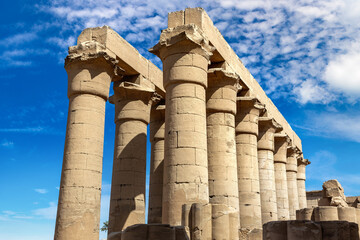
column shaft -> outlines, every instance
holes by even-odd
[[[164,224],[181,225],[181,219],[182,205],[194,203],[209,203],[208,182],[207,146],[206,123],[205,90],[207,86],[207,71],[210,52],[210,46],[200,30],[194,25],[186,25],[164,30],[160,37],[160,41],[151,51],[159,56],[163,62],[164,86],[166,90],[165,135],[164,189],[163,190],[163,212],[162,221]]]
[[[240,226],[239,219],[238,179],[237,174],[236,144],[235,141],[235,123],[237,84],[238,78],[236,75],[219,68],[209,69],[208,74],[207,105],[207,133],[208,155],[209,192],[210,202],[214,206],[212,211],[216,211],[221,205],[226,207],[228,214],[231,212],[236,212],[238,217],[236,222],[233,227],[232,232],[237,232]],[[213,238],[224,233],[225,225],[220,228],[213,227]],[[224,215],[224,211],[218,212],[213,212],[213,216]],[[216,207],[213,204],[219,204],[220,206]],[[229,218],[230,216],[223,216]]]
[[[149,202],[148,223],[162,223],[162,206],[163,184],[164,155],[164,142],[165,120],[165,105],[158,105],[153,107],[151,112],[150,129],[151,155],[150,170]]]
[[[288,190],[289,204],[289,208],[290,220],[296,220],[296,212],[299,208],[298,190],[297,185],[297,166],[296,149],[293,147],[289,147],[287,153],[287,161],[286,168],[287,180]]]
[[[219,204],[223,204],[237,212],[239,208],[238,193],[237,165],[236,158],[235,129],[236,95],[237,91],[235,86],[237,78],[236,75],[228,73],[220,69],[211,69],[209,72],[209,86],[207,90],[207,132],[208,154],[209,182],[209,189],[210,203]]]
[[[241,228],[248,228],[253,229],[255,228],[262,229],[261,212],[260,187],[259,179],[258,156],[257,152],[258,120],[260,112],[265,107],[259,103],[256,99],[247,97],[241,97],[236,99],[238,100],[236,119],[236,141],[237,161],[238,183],[240,220]]]
[[[306,189],[305,185],[306,177],[306,166],[311,163],[306,159],[303,159],[301,156],[299,159],[298,157],[297,180],[298,195],[299,201],[299,209],[307,208]]]
[[[58,206],[54,240],[76,240],[80,239],[99,240],[100,205],[102,170],[103,147],[104,135],[105,105],[108,96],[111,80],[114,74],[114,67],[115,59],[109,58],[105,59],[106,54],[98,54],[95,49],[90,46],[89,52],[94,51],[93,55],[82,54],[76,47],[70,48],[69,55],[66,60],[65,67],[68,74],[68,90],[69,104],[67,126]]]
[[[277,204],[276,189],[275,180],[274,157],[274,133],[282,130],[282,127],[276,123],[274,119],[268,118],[259,118],[258,152],[260,185],[261,208],[262,214],[262,224],[272,221],[278,221]]]
[[[136,84],[125,82],[120,83],[114,83],[114,94],[113,101],[115,104],[115,120],[116,126],[113,169],[109,218],[109,227],[108,234],[121,231],[127,227],[136,224],[145,223],[145,192],[146,170],[146,154],[147,126],[150,117],[151,97],[153,94],[153,90],[143,88]]]
[[[277,198],[278,220],[290,220],[289,212],[289,208],[288,191],[287,184],[286,169],[287,151],[288,143],[290,142],[289,138],[285,135],[275,135],[275,145],[274,158],[275,176],[276,194]]]

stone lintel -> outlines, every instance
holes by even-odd
[[[171,28],[177,27],[188,24],[194,24],[200,28],[208,39],[211,44],[215,49],[210,59],[211,62],[217,62],[226,61],[232,70],[240,76],[242,86],[244,83],[244,89],[249,89],[250,94],[256,97],[267,106],[269,116],[275,118],[277,122],[283,126],[284,130],[289,136],[293,140],[293,144],[302,150],[302,148],[300,139],[280,112],[270,98],[269,99],[260,85],[246,68],[232,48],[229,45],[220,32],[214,25],[212,21],[203,8],[186,8],[185,10],[169,13],[168,18],[168,27]]]
[[[209,59],[214,49],[209,43],[209,42],[200,28],[194,24],[187,24],[189,25],[184,25],[173,28],[169,28],[162,31],[159,42],[153,47],[149,51],[157,56],[161,59],[164,60],[167,56],[178,53],[194,53],[199,54]]]
[[[77,42],[77,46],[87,42],[96,42],[101,45],[105,48],[109,55],[118,60],[117,65],[125,71],[125,75],[142,75],[148,83],[147,82],[146,86],[152,85],[152,88],[156,90],[160,95],[165,96],[165,91],[163,85],[163,75],[161,70],[157,67],[150,61],[143,57],[139,52],[117,33],[114,30],[107,26],[102,27],[88,28],[83,30],[79,36]]]

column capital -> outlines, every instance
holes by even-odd
[[[152,106],[150,118],[150,141],[153,142],[155,138],[156,139],[164,139],[165,133],[165,105],[161,104],[160,104],[156,106],[154,105]]]
[[[146,103],[153,99],[156,100],[158,94],[156,94],[154,90],[131,82],[127,82],[123,81],[125,82],[115,82],[113,86],[114,92],[115,93],[112,97],[112,100],[116,101],[118,98],[118,100],[122,99],[135,100],[142,100]]]
[[[219,112],[230,113],[234,115],[236,114],[236,97],[238,90],[242,88],[239,83],[239,76],[236,74],[226,70],[222,68],[212,68],[208,70],[208,87],[206,97],[206,102],[207,112]]]
[[[111,53],[107,50],[105,46],[95,41],[86,41],[74,46],[69,47],[68,54],[68,55],[65,59],[65,67],[70,63],[77,61],[86,61],[94,59],[103,58],[107,61],[114,66],[118,63],[118,59],[117,61],[116,58],[115,54]]]
[[[258,124],[258,119],[261,111],[263,111],[265,106],[259,102],[257,98],[251,97],[237,97],[237,103],[236,126],[236,133],[253,134],[257,136],[259,131]]]
[[[258,123],[259,127],[258,144],[258,149],[261,150],[267,150],[274,151],[274,133],[278,133],[278,132],[282,131],[282,129],[281,125],[276,122],[273,118],[263,117],[259,117],[259,121]]]
[[[123,70],[117,66],[118,61],[113,53],[107,50],[106,47],[99,43],[94,41],[87,41],[71,47],[69,49],[69,53],[65,60],[65,66],[68,76],[68,97],[77,94],[89,94],[101,97],[107,100],[109,91],[110,82],[114,79],[121,77]]]
[[[297,153],[297,149],[298,151],[297,147],[290,145],[289,147],[288,145],[287,152],[288,157],[293,155],[293,154]]]
[[[155,90],[145,87],[141,86],[137,84],[129,82],[114,82],[113,89],[114,87],[114,95],[110,97],[109,102],[115,104],[115,122],[122,120],[126,120],[132,119],[142,121],[147,124],[150,120],[150,111],[152,103],[152,99],[155,94]]]
[[[239,83],[240,77],[239,75],[228,70],[226,70],[222,68],[212,68],[208,69],[208,81],[212,80],[212,85],[219,86],[230,85],[234,90],[238,91],[242,89],[242,87]]]
[[[256,97],[237,97],[238,107],[239,108],[254,108],[263,111],[265,110],[265,105],[260,102]]]
[[[262,131],[270,131],[274,133],[278,133],[282,131],[283,129],[283,128],[280,124],[275,121],[275,119],[267,117],[259,117],[259,129],[260,133],[262,129]]]
[[[278,134],[274,134],[274,162],[282,163],[286,164],[287,162],[287,147],[291,144],[291,140],[289,136],[287,134],[283,133],[276,133]]]
[[[279,145],[285,144],[286,142],[287,146],[288,146],[292,144],[292,141],[289,136],[285,133],[276,133],[274,136],[274,138],[275,144],[279,143]]]
[[[302,165],[306,166],[312,163],[307,159],[302,158],[304,157],[299,157],[298,159],[297,157],[297,162],[298,166]]]
[[[199,27],[194,24],[189,24],[172,28],[168,28],[162,31],[159,42],[153,47],[148,50],[157,56],[161,59],[164,60],[167,56],[179,53],[191,53],[199,54],[209,59],[215,49],[214,47],[210,45],[209,40],[205,36],[203,32]]]

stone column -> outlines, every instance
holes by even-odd
[[[146,170],[146,152],[147,128],[150,118],[151,101],[154,91],[136,84],[128,82],[114,82],[114,95],[111,100],[115,105],[115,120],[116,128],[115,137],[114,158],[111,191],[108,234],[121,231],[127,227],[136,224],[145,223],[145,192]]]
[[[235,211],[239,210],[238,193],[237,164],[236,159],[235,128],[236,99],[237,89],[236,85],[239,78],[236,75],[221,69],[210,69],[208,75],[208,80],[209,86],[207,90],[207,131],[208,153],[209,183],[209,189],[210,203],[215,204],[223,204],[229,207]]]
[[[275,181],[274,158],[274,134],[280,132],[282,128],[274,119],[266,117],[260,117],[259,120],[258,152],[259,169],[260,189],[262,220],[262,224],[272,221],[278,221],[277,206],[277,202]]]
[[[283,134],[275,134],[275,145],[274,158],[275,178],[276,192],[277,200],[278,220],[290,220],[289,211],[289,207],[288,192],[286,172],[287,150],[288,145],[291,141],[287,135]]]
[[[303,159],[303,157],[301,157],[296,160],[298,160],[297,164],[297,185],[298,191],[299,205],[299,209],[306,208],[307,208],[306,188],[305,185],[306,177],[305,173],[306,171],[306,166],[310,164],[310,161],[307,159]]]
[[[236,212],[238,217],[239,209],[238,186],[237,165],[235,135],[235,116],[237,108],[236,105],[237,92],[240,87],[239,82],[239,77],[236,75],[220,68],[214,68],[208,70],[208,88],[206,93],[207,99],[207,133],[208,155],[209,192],[210,204],[218,204],[226,207],[228,211],[221,211],[222,207],[213,207],[213,216],[224,215],[224,212]],[[220,228],[213,227],[213,238],[224,233],[224,225]],[[240,227],[239,221],[233,227],[237,232]],[[223,216],[228,219],[230,216]],[[220,208],[220,212],[215,212]]]
[[[237,161],[238,180],[239,200],[240,222],[241,228],[258,229],[262,229],[261,212],[260,188],[259,177],[258,159],[257,148],[258,144],[257,140],[258,132],[258,120],[260,112],[264,110],[264,106],[255,98],[249,97],[238,97],[236,120],[236,139]]]
[[[163,180],[164,158],[164,144],[165,122],[165,105],[161,104],[162,105],[155,105],[152,107],[150,121],[150,133],[151,151],[150,174],[149,198],[148,223],[162,223],[162,206]]]
[[[150,50],[162,59],[163,63],[164,85],[166,90],[165,145],[164,177],[163,202],[163,210],[162,223],[173,225],[181,225],[181,219],[182,205],[185,204],[197,203],[204,204],[209,202],[208,181],[206,114],[205,92],[207,85],[207,74],[209,59],[211,54],[212,48],[200,29],[194,25],[185,25],[180,27],[170,28],[162,31],[160,38],[160,42]]]
[[[67,126],[58,206],[54,239],[57,240],[76,240],[80,239],[99,240],[100,203],[102,174],[103,144],[104,136],[105,104],[108,98],[110,84],[112,79],[115,75],[115,68],[116,60],[105,52],[105,47],[98,43],[94,42],[88,42],[74,47],[69,47],[69,54],[65,61],[65,68],[68,74],[68,90],[69,104]]]
[[[287,152],[287,162],[286,167],[287,181],[288,189],[289,205],[289,209],[290,219],[292,220],[296,220],[296,212],[299,208],[298,188],[297,187],[297,153],[298,151],[296,147],[288,147]]]

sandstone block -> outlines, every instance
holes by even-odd
[[[340,197],[346,201],[346,198],[344,194],[344,190],[341,185],[337,180],[329,180],[323,183],[323,197]]]
[[[298,220],[296,221],[287,221],[287,239],[292,240],[305,240],[303,239],[310,240],[321,240],[322,238],[322,232],[321,225],[311,221],[303,220]]]

